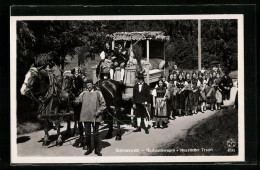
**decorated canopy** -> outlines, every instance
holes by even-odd
[[[135,41],[146,40],[153,40],[166,41],[170,40],[170,36],[166,36],[165,37],[164,32],[160,31],[144,31],[142,32],[116,32],[112,34],[106,35],[109,37],[113,39],[114,40],[119,41],[121,40],[126,41],[137,40]]]

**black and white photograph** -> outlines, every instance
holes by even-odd
[[[11,163],[102,163],[167,162],[207,162],[244,161],[244,64],[244,50],[243,15],[176,15],[76,16],[10,16],[11,60]]]

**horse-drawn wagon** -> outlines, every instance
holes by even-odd
[[[171,38],[169,36],[165,36],[164,32],[160,31],[146,31],[142,32],[117,32],[106,36],[112,39],[112,51],[120,44],[122,45],[128,43],[132,44],[126,50],[133,50],[134,46],[138,46],[141,50],[141,56],[135,56],[135,61],[137,58],[141,61],[146,73],[145,80],[148,84],[156,82],[163,72],[166,76],[168,74],[168,70],[165,66],[165,42]],[[125,69],[124,82],[126,86],[126,92],[124,97],[132,97],[133,91],[133,87],[135,83],[136,77],[135,79],[136,73],[136,64],[131,64],[132,57],[130,58],[127,65]],[[118,66],[115,70],[114,80],[120,81],[120,69]],[[93,81],[95,82],[99,80],[96,76],[96,70],[97,66],[92,67]]]
[[[165,36],[163,32],[159,31],[149,31],[144,32],[117,32],[107,36],[112,39],[112,51],[120,44],[130,43],[130,47],[128,47],[128,51],[132,51],[134,47],[138,45],[142,51],[141,55],[130,58],[125,68],[123,84],[126,86],[125,93],[121,96],[124,89],[119,82],[121,74],[120,72],[120,68],[115,68],[114,80],[108,80],[98,84],[101,92],[105,94],[104,97],[106,101],[107,108],[107,112],[111,117],[111,119],[117,120],[117,131],[116,140],[121,140],[121,133],[119,119],[118,115],[122,114],[122,111],[127,109],[122,107],[127,106],[123,103],[122,98],[131,99],[133,95],[133,89],[136,79],[137,64],[134,61],[132,65],[130,60],[139,60],[146,73],[145,79],[146,83],[150,84],[156,82],[163,73],[167,75],[167,69],[165,66],[165,41],[169,41],[169,36]],[[44,102],[43,109],[50,108],[45,112],[39,112],[39,117],[45,120],[44,128],[45,134],[43,141],[43,145],[47,145],[48,141],[48,119],[55,119],[58,134],[57,145],[61,145],[63,143],[59,126],[60,122],[59,117],[69,117],[76,114],[72,112],[66,113],[70,110],[65,109],[64,114],[60,112],[61,103],[65,103],[65,105],[69,106],[71,101],[69,96],[73,96],[72,93],[73,82],[71,76],[67,76],[57,69],[59,74],[60,79],[53,78],[53,74],[48,73],[45,69],[32,67],[25,76],[25,82],[21,90],[22,95],[26,95],[31,96],[34,100],[39,101],[43,98],[51,99],[50,102]],[[92,67],[93,81],[95,84],[98,80],[96,77],[96,70],[97,66]],[[109,126],[108,137],[112,137],[113,126],[113,122],[111,122]],[[49,107],[45,107],[54,104],[55,108]],[[74,130],[75,130],[77,121],[75,119]],[[70,129],[69,120],[68,118],[68,130]],[[56,105],[51,101],[55,99]],[[60,102],[63,97],[65,102]],[[51,89],[50,93],[48,89]]]

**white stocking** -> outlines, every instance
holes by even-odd
[[[131,109],[131,121],[133,124],[134,116],[133,118],[134,113],[134,109],[132,107]]]
[[[141,118],[137,118],[137,126],[140,127],[141,125]]]
[[[112,69],[110,69],[110,79],[112,79],[113,81],[114,77],[114,70]]]
[[[124,80],[124,76],[125,70],[123,69],[121,69],[121,77],[120,78],[122,79],[119,79],[123,81]]]
[[[144,118],[144,121],[145,127],[148,127],[148,118]]]

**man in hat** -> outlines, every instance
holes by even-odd
[[[95,153],[99,156],[103,156],[101,155],[99,145],[100,147],[99,127],[100,123],[102,120],[102,113],[106,108],[106,106],[104,98],[100,91],[94,91],[93,84],[92,80],[86,80],[85,82],[86,88],[87,90],[81,93],[79,97],[79,101],[82,102],[82,106],[80,116],[80,122],[84,123],[85,132],[85,136],[84,141],[85,145],[83,149],[88,151],[83,155],[88,155],[92,152],[91,147],[91,125],[93,128],[94,141]]]
[[[133,92],[133,108],[135,109],[135,113],[137,118],[137,129],[133,131],[136,132],[141,132],[141,121],[142,117],[144,119],[145,129],[145,133],[148,134],[149,134],[148,127],[148,117],[150,117],[149,114],[147,107],[149,105],[150,101],[150,86],[145,83],[144,82],[144,75],[141,73],[140,72],[137,76],[138,82],[134,85]]]

